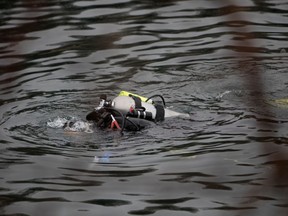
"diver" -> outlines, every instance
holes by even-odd
[[[100,102],[98,107],[97,107],[91,112],[86,116],[86,120],[91,121],[95,123],[97,127],[104,129],[109,128],[114,129],[114,128],[118,129],[122,134],[124,130],[129,131],[138,131],[148,127],[155,123],[164,121],[166,117],[183,116],[189,116],[189,115],[173,111],[166,108],[166,104],[164,98],[160,95],[154,95],[148,98],[143,97],[126,91],[121,91],[117,97],[112,100],[107,100],[107,95],[100,95]],[[162,102],[156,102],[152,99],[157,97],[160,98]]]

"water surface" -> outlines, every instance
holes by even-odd
[[[275,160],[287,149],[287,106],[280,106],[273,100],[287,98],[287,51],[288,3],[280,0],[260,1],[233,1],[233,5],[238,5],[237,10],[233,10],[229,1],[213,1],[171,0],[167,1],[107,0],[81,1],[71,0],[7,1],[1,2],[0,41],[0,170],[0,215],[102,215],[206,215],[287,215],[287,183],[271,181],[275,168]],[[98,104],[100,94],[105,93],[112,99],[122,90],[126,90],[146,96],[162,94],[170,108],[190,115],[189,119],[168,119],[162,123],[137,133],[126,133],[121,137],[118,132],[101,131],[96,129],[76,133],[60,128],[63,121],[74,119],[84,122],[86,114]],[[263,92],[246,83],[248,79],[257,84],[259,77],[253,74],[259,71],[264,85]],[[243,49],[248,43],[254,49]]]

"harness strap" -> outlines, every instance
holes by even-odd
[[[106,126],[108,121],[109,123],[110,119],[110,113],[106,111],[104,111],[101,115],[97,123],[97,126],[100,127],[102,126],[103,123],[105,128]]]
[[[129,96],[134,100],[135,104],[135,109],[143,109],[142,104],[141,98],[130,94]]]
[[[156,109],[156,111],[155,122],[164,121],[165,116],[165,112],[164,105],[155,103],[154,106]],[[138,97],[130,94],[129,96],[134,100],[135,104],[135,110],[141,110],[145,111],[145,108],[143,107],[142,106],[141,98]],[[146,112],[140,112],[138,117],[146,119],[145,118],[146,116],[144,117],[144,113],[146,114]],[[150,118],[150,114],[147,115],[149,115],[147,120],[152,120],[152,115]]]
[[[165,115],[165,110],[163,105],[159,104],[156,104],[154,105],[156,109],[156,113],[155,122],[162,121],[164,121]]]

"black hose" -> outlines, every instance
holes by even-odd
[[[147,102],[151,99],[156,97],[160,97],[163,103],[164,107],[166,107],[166,105],[164,97],[162,95],[156,94],[157,95],[153,95],[148,98],[147,98],[145,102]]]

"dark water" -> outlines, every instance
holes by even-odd
[[[287,182],[278,183],[270,180],[275,172],[274,159],[287,150],[288,105],[280,106],[272,100],[287,98],[288,4],[285,0],[245,1],[167,0],[94,0],[89,1],[65,0],[33,1],[1,0],[0,5],[0,85],[0,215],[62,215],[184,215],[210,216],[221,215],[287,215]],[[189,119],[178,118],[168,120],[149,129],[136,133],[125,133],[122,137],[116,132],[99,131],[74,133],[62,130],[57,123],[73,118],[83,122],[86,114],[97,105],[99,94],[106,93],[110,98],[115,96],[122,90],[127,90],[146,96],[160,93],[166,98],[167,104],[177,111],[191,114]],[[258,90],[247,84],[247,80],[257,83],[259,77],[247,75],[260,70],[264,85],[264,95]],[[253,49],[243,52],[246,43],[252,44]],[[231,4],[240,6],[234,11],[230,9]],[[250,37],[245,37],[244,31],[250,32]]]

